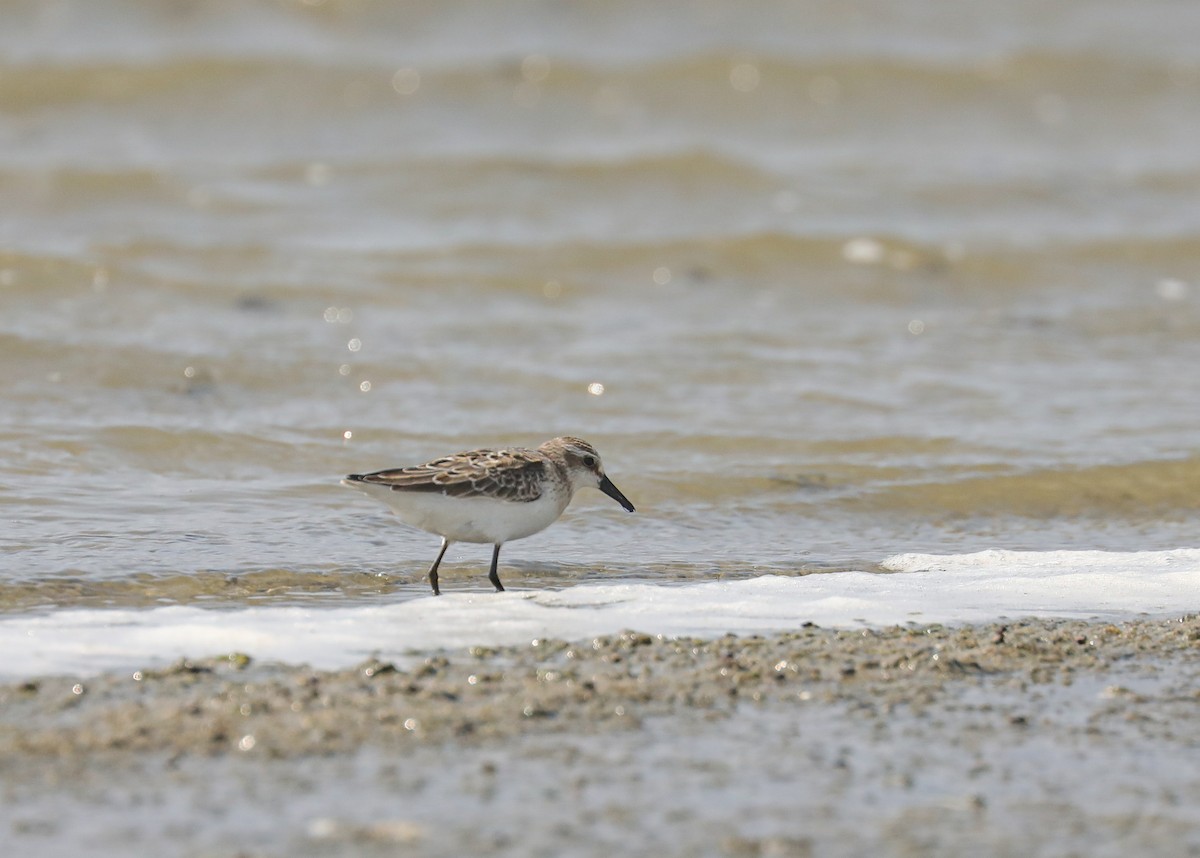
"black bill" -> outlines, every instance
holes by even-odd
[[[627,512],[633,512],[636,510],[633,505],[611,481],[607,476],[602,476],[598,486],[601,491],[619,503]]]

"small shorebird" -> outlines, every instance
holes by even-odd
[[[346,476],[342,483],[384,501],[403,522],[442,537],[442,546],[428,574],[434,594],[439,595],[438,568],[447,549],[454,542],[489,543],[494,546],[489,578],[497,591],[504,591],[497,570],[500,547],[507,541],[527,537],[544,529],[558,519],[580,487],[595,487],[617,501],[626,511],[633,512],[634,507],[604,473],[599,455],[592,445],[578,438],[559,437],[543,443],[535,450],[519,448],[462,452],[421,465]]]

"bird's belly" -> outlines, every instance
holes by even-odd
[[[410,525],[455,541],[497,544],[531,535],[545,529],[558,518],[565,507],[547,493],[537,500],[528,502],[517,502],[491,498],[455,498],[432,492],[403,492],[389,491],[389,497],[383,498],[401,520]]]

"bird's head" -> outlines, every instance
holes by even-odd
[[[595,487],[619,503],[626,511],[633,512],[635,508],[606,475],[599,454],[591,444],[581,439],[573,437],[560,437],[547,442],[541,446],[541,451],[558,459],[564,463],[573,491],[583,487]]]

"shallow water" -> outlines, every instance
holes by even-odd
[[[637,516],[589,492],[559,526],[504,550],[505,582],[519,589],[610,579],[666,581],[868,568],[901,551],[960,553],[983,548],[1153,550],[1196,544],[1200,358],[1200,7],[1183,2],[978,5],[894,4],[580,4],[144,3],[75,1],[0,5],[0,440],[0,607],[334,601],[421,592],[438,540],[394,524],[383,509],[336,484],[341,474],[415,462],[460,449],[578,434],[595,442]],[[486,551],[459,546],[448,558],[448,586],[485,589]]]

